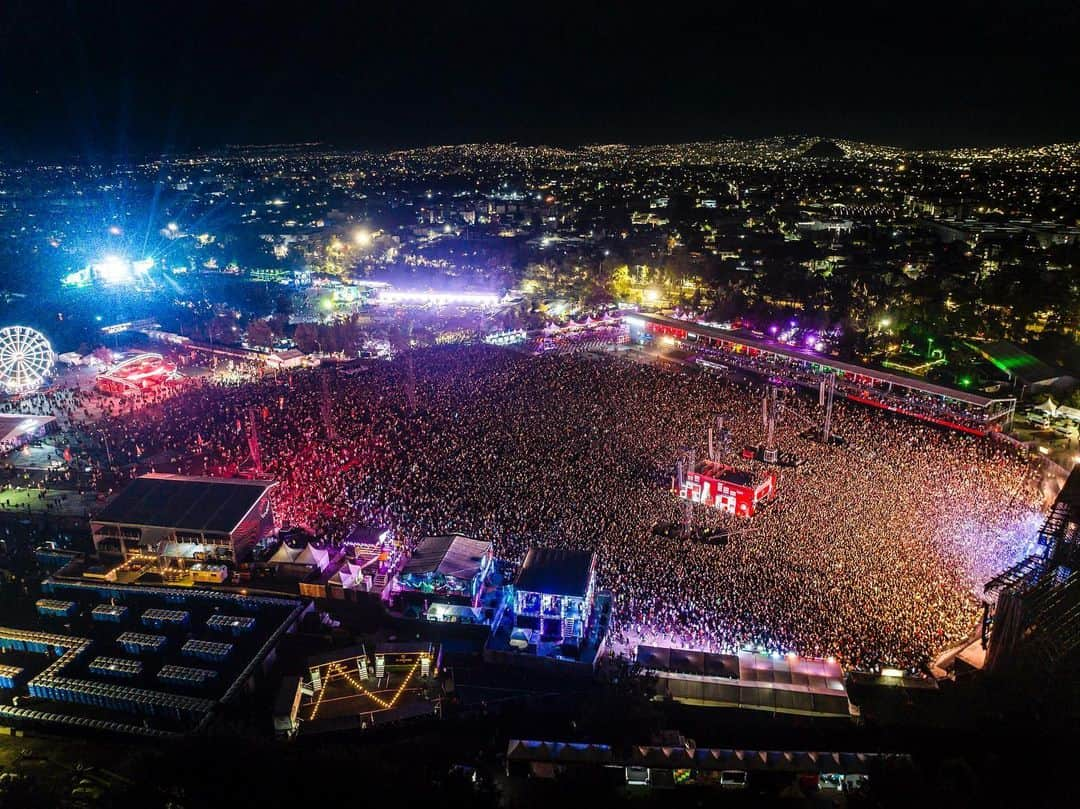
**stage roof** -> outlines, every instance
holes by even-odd
[[[590,551],[579,551],[534,547],[529,550],[515,583],[516,589],[531,592],[585,598],[594,562],[594,554]]]
[[[17,414],[0,414],[0,445],[16,443],[22,438],[55,421],[55,416],[29,415]]]
[[[225,534],[233,531],[256,504],[277,483],[273,481],[198,477],[158,474],[148,474],[135,479],[119,492],[92,521],[137,526],[150,526]]]
[[[650,313],[638,313],[632,316],[644,322],[745,346],[803,362],[812,363],[848,373],[858,374],[918,391],[948,398],[978,407],[984,408],[997,401],[1011,401],[1015,396],[991,397],[938,385],[916,377],[911,377],[865,365],[842,361],[830,356],[810,352],[755,336],[748,336],[740,331],[733,331]]]
[[[483,557],[491,551],[492,543],[457,535],[426,537],[421,541],[402,569],[402,574],[425,575],[435,573],[469,581],[481,571]]]

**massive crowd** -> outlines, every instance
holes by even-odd
[[[275,503],[279,518],[335,542],[357,523],[391,527],[407,544],[431,533],[459,532],[495,542],[497,557],[519,562],[533,544],[596,549],[601,584],[615,594],[613,630],[616,642],[651,640],[719,650],[750,646],[814,656],[834,655],[847,665],[918,665],[970,633],[979,613],[974,588],[1022,553],[1039,520],[1038,472],[1008,446],[851,405],[838,405],[833,427],[848,445],[830,448],[799,436],[819,416],[817,400],[790,395],[778,433],[780,446],[804,459],[802,467],[782,470],[778,498],[747,522],[696,506],[699,525],[743,529],[724,548],[652,535],[651,525],[679,520],[681,504],[669,489],[677,456],[688,445],[704,457],[706,428],[713,412],[726,414],[736,448],[762,440],[760,390],[715,376],[660,369],[606,355],[558,353],[533,358],[502,349],[479,346],[423,350],[406,359],[347,370],[289,372],[234,386],[203,385],[137,410],[104,417],[96,426],[118,465],[160,456],[165,471],[222,473],[249,457],[248,423],[257,426],[264,474],[280,480]]]

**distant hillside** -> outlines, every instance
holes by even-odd
[[[831,160],[843,159],[846,155],[845,151],[833,142],[824,140],[820,140],[804,152],[802,156],[805,158]]]

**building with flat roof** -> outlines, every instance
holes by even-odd
[[[241,562],[249,555],[251,548],[274,529],[274,519],[269,495],[276,481],[196,477],[162,474],[148,474],[135,479],[119,492],[90,522],[95,549],[100,554],[119,554],[126,558],[135,555],[155,555],[163,560]]]

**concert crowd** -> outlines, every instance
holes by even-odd
[[[457,532],[494,542],[497,557],[520,563],[531,544],[597,550],[600,584],[614,593],[613,635],[616,643],[659,642],[721,651],[744,648],[838,659],[847,666],[919,666],[971,634],[981,610],[975,594],[984,581],[1021,555],[1039,520],[1039,471],[1007,444],[948,431],[857,405],[837,404],[832,425],[847,445],[833,448],[800,436],[822,416],[816,399],[787,393],[777,434],[779,447],[802,458],[802,466],[781,470],[777,498],[748,520],[695,506],[696,526],[731,531],[726,547],[653,535],[654,524],[679,522],[684,510],[671,489],[676,461],[686,446],[706,457],[706,427],[721,412],[733,436],[724,460],[747,469],[737,449],[763,440],[761,388],[710,375],[657,368],[608,354],[558,353],[534,357],[498,348],[478,346],[423,349],[406,358],[346,370],[285,372],[236,385],[201,384],[138,408],[103,413],[90,432],[108,443],[114,467],[158,459],[157,471],[225,474],[250,461],[249,433],[254,426],[264,476],[277,479],[275,511],[285,525],[302,526],[329,542],[340,542],[353,525],[389,527],[409,546],[425,535]]]

